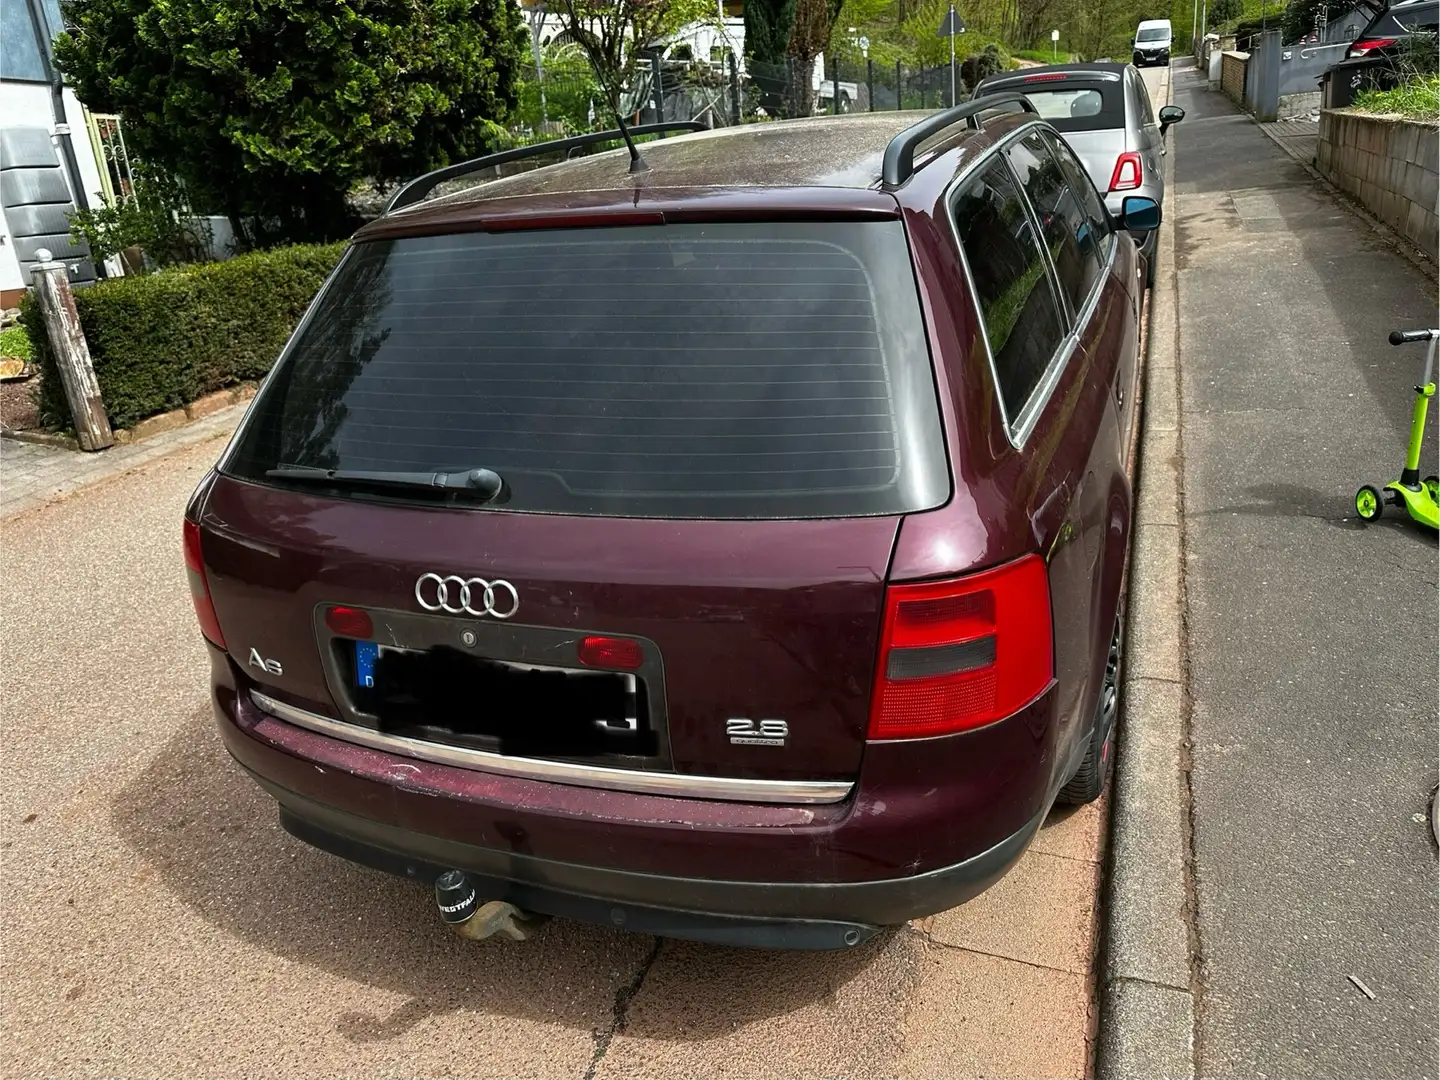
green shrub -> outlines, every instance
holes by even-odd
[[[32,360],[32,350],[29,337],[24,327],[20,326],[10,326],[0,331],[0,357],[16,357],[28,363]]]
[[[1363,90],[1356,95],[1355,106],[1357,110],[1378,115],[1399,115],[1414,119],[1433,121],[1440,117],[1440,74],[1419,76],[1390,90]]]
[[[206,394],[266,375],[312,298],[344,250],[344,244],[296,246],[249,254],[224,262],[164,270],[150,275],[105,280],[73,294],[111,426],[126,428],[149,416],[178,408]],[[42,374],[39,408],[43,425],[53,428],[70,427],[71,417],[34,298],[28,294],[22,303],[22,319],[35,343]]]

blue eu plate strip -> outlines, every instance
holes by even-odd
[[[375,664],[378,656],[379,648],[377,642],[355,641],[356,661],[355,668],[357,686],[373,688],[374,682]]]

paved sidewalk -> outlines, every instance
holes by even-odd
[[[136,443],[115,446],[103,451],[91,453],[24,441],[9,437],[0,437],[0,519],[24,512],[57,497],[126,472],[190,445],[230,435],[244,413],[246,405],[236,405],[176,429]]]
[[[1394,327],[1435,325],[1435,296],[1429,280],[1190,69],[1176,69],[1176,102],[1189,113],[1175,135],[1184,548],[1196,932],[1200,958],[1194,1064],[1199,1077],[1432,1077],[1436,1075],[1437,856],[1424,812],[1437,777],[1437,559],[1435,539],[1392,511],[1375,527],[1358,524],[1351,499],[1359,483],[1395,478],[1402,463],[1421,350],[1390,348],[1385,335]],[[1436,471],[1433,420],[1421,470]]]

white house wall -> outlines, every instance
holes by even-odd
[[[0,81],[0,128],[42,128],[49,132],[58,157],[63,161],[54,132],[55,123],[50,87],[40,83]],[[103,205],[101,175],[84,122],[82,108],[72,91],[65,89],[63,98],[71,133],[71,139],[86,200],[91,207]],[[4,243],[0,245],[0,292],[28,287],[29,283],[22,274],[8,225],[4,225]]]

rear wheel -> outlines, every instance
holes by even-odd
[[[1378,520],[1383,512],[1383,496],[1381,491],[1373,485],[1367,484],[1358,489],[1355,498],[1355,505],[1357,513],[1361,520],[1367,522]]]
[[[1057,804],[1079,805],[1095,801],[1103,791],[1113,756],[1115,734],[1120,706],[1120,690],[1119,675],[1123,638],[1121,618],[1117,617],[1106,661],[1105,674],[1094,724],[1085,756],[1076,771],[1057,796]]]

